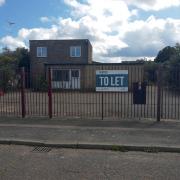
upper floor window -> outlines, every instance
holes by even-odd
[[[37,47],[37,57],[47,57],[47,47]]]
[[[73,57],[80,57],[81,55],[81,47],[79,46],[71,46],[70,49],[70,56]]]

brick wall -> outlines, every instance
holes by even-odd
[[[44,72],[44,64],[91,64],[92,62],[92,47],[89,41],[90,40],[83,39],[81,40],[30,40],[30,48],[31,68],[31,74],[33,74],[37,72],[43,74]],[[73,46],[81,46],[81,57],[70,57],[70,47]],[[47,57],[37,57],[37,47],[47,47]]]

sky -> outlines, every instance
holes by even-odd
[[[180,0],[0,0],[0,48],[7,47],[13,50],[18,47],[22,47],[29,48],[29,40],[56,39],[89,39],[93,47],[93,60],[100,62],[119,62],[129,60],[134,60],[142,58],[154,59],[159,51],[166,46],[175,46],[176,43],[180,43]],[[12,22],[16,24],[8,23]]]

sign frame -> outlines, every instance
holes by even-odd
[[[128,80],[129,82],[128,70],[96,70],[96,91],[99,92],[128,92]]]

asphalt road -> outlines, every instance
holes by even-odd
[[[88,150],[66,149],[46,149],[41,152],[34,149],[34,147],[7,145],[0,145],[0,180],[42,180],[86,180],[119,180],[123,179],[128,180],[130,179],[135,180],[145,180],[154,179],[152,180],[160,179],[164,180],[169,179],[179,179],[180,175],[180,154],[172,153],[154,153],[132,152],[102,151],[104,150]],[[46,150],[51,150],[48,152],[43,152]]]

